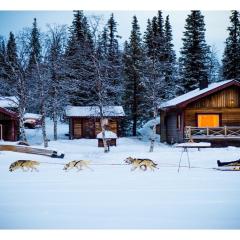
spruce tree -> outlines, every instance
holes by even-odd
[[[208,47],[205,40],[205,27],[204,18],[200,11],[191,11],[191,14],[187,17],[185,26],[184,37],[182,38],[183,46],[180,51],[181,55],[180,60],[179,58],[181,69],[181,77],[183,92],[187,92],[192,90],[198,88],[200,83],[207,84],[208,80]]]
[[[6,72],[7,67],[6,62],[7,57],[6,50],[5,42],[3,38],[1,36],[0,41],[0,77],[1,81],[5,82],[6,81],[7,81],[8,77],[7,70]],[[3,92],[5,93],[1,93],[5,95],[7,93]]]
[[[225,43],[225,48],[222,63],[223,61],[223,78],[226,79],[235,79],[239,81],[240,81],[240,31],[240,27],[239,12],[235,10],[232,13],[230,17],[230,21],[231,25],[228,28],[229,35]]]
[[[10,32],[9,37],[7,44],[6,55],[6,59],[8,63],[8,67],[6,68],[6,72],[7,71],[10,84],[14,84],[15,80],[16,81],[15,77],[16,73],[14,72],[18,71],[18,60],[17,51],[17,47],[14,35],[12,32]]]
[[[143,56],[142,43],[140,29],[137,18],[135,15],[132,22],[132,28],[129,43],[126,42],[125,45],[123,60],[124,64],[124,98],[123,100],[124,104],[124,108],[127,114],[128,118],[127,120],[133,136],[136,136],[137,132],[137,128],[140,124],[142,119],[143,105],[144,91],[143,87],[141,83],[142,73],[142,60]]]
[[[41,51],[40,34],[37,24],[37,21],[35,17],[34,19],[33,26],[31,32],[30,46],[29,47],[30,53],[29,58],[29,62],[28,66],[29,70],[30,71],[37,66],[36,65],[36,64],[41,62]]]
[[[164,62],[165,60],[164,69],[164,73],[165,91],[166,91],[165,95],[165,99],[168,100],[174,97],[175,96],[177,80],[177,74],[176,55],[174,49],[172,34],[172,28],[169,20],[169,16],[167,16],[165,22],[165,30],[164,34],[165,46],[165,57]]]
[[[121,100],[121,91],[122,87],[121,78],[121,55],[120,53],[118,40],[119,36],[117,34],[117,23],[114,18],[115,17],[112,13],[107,25],[108,34],[107,39],[107,45],[108,71],[108,77],[110,81],[108,82],[114,87],[119,88],[119,90],[116,94],[116,91],[112,92],[109,93],[109,97],[111,98],[114,105],[119,105]]]
[[[74,15],[72,24],[69,30],[70,34],[65,54],[66,73],[66,77],[69,81],[69,94],[70,102],[74,105],[89,105],[93,101],[95,97],[91,89],[92,87],[92,81],[94,77],[93,54],[94,56],[94,46],[92,37],[87,20],[82,11],[74,11]]]

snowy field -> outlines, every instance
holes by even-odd
[[[102,149],[97,147],[97,140],[68,140],[64,135],[68,129],[67,125],[62,125],[60,129],[60,139],[56,142],[52,141],[51,123],[48,123],[48,131],[50,140],[50,146],[65,152],[65,159],[54,159],[42,156],[18,153],[0,152],[0,229],[40,229],[44,228],[85,229],[179,229],[240,229],[240,172],[223,172],[210,169],[216,167],[216,160],[226,161],[240,159],[240,149],[234,147],[215,149],[190,150],[190,156],[192,168],[182,167],[179,174],[177,170],[181,149],[157,143],[153,153],[148,153],[149,143],[131,138],[124,138],[118,139],[118,147],[112,147],[110,153],[104,154]],[[123,160],[128,156],[143,158],[150,158],[159,164],[159,170],[146,172],[138,170],[131,172],[129,165],[106,165],[110,164],[123,164]],[[10,163],[20,159],[37,160],[41,162],[60,163],[56,164],[40,163],[39,172],[23,172],[19,170],[12,172],[8,171]],[[91,160],[94,171],[87,170],[79,171],[73,170],[68,172],[62,171],[63,164],[72,160]],[[40,129],[27,130],[28,137],[31,143],[36,145],[41,144]],[[186,156],[184,156],[183,165],[186,165]]]

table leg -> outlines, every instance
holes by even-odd
[[[189,168],[191,168],[190,164],[190,160],[189,155],[188,148],[186,148],[187,156],[188,160],[188,164]]]
[[[179,172],[181,164],[182,156],[185,150],[185,148],[182,149],[184,150],[182,150],[179,162],[178,171]]]

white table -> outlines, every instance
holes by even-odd
[[[184,152],[186,152],[188,161],[188,167],[191,168],[189,154],[188,149],[191,148],[198,148],[199,151],[201,147],[202,148],[207,148],[211,147],[211,143],[205,142],[193,143],[195,142],[185,142],[187,143],[183,143],[175,145],[175,147],[180,148],[182,148],[182,150],[179,162],[178,171],[179,172],[181,165],[182,157]]]

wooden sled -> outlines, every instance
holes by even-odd
[[[222,167],[214,168],[215,170],[222,171],[240,171],[240,166],[226,166]]]
[[[39,148],[35,148],[30,146],[16,145],[7,145],[3,144],[5,145],[0,145],[0,151],[10,151],[23,153],[34,154],[40,155],[47,156],[54,158],[64,158],[64,154],[62,153],[58,154],[58,152],[53,150]]]

